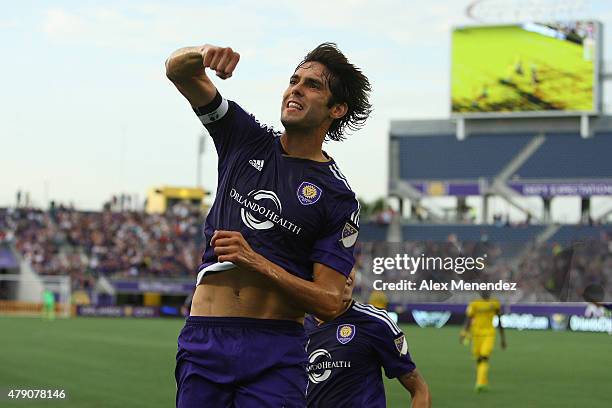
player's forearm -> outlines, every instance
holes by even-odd
[[[166,76],[173,82],[179,82],[197,77],[201,79],[206,77],[203,61],[202,51],[202,47],[186,47],[177,50],[171,54],[169,58],[166,61]]]
[[[417,369],[416,369],[409,373],[401,376],[398,379],[403,386],[410,392],[412,401],[411,406],[413,408],[431,408],[431,397],[428,386],[423,377],[422,377]]]
[[[331,320],[341,313],[342,305],[342,292],[332,287],[329,288],[293,275],[281,267],[269,261],[260,255],[255,267],[257,271],[270,279],[293,300],[293,304],[308,313],[312,314],[325,321]]]
[[[426,385],[424,389],[419,389],[413,394],[412,399],[411,408],[431,408],[431,398],[428,387]]]

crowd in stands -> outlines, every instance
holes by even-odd
[[[192,276],[197,267],[202,251],[202,240],[201,227],[203,219],[198,211],[183,205],[177,205],[165,214],[150,214],[132,211],[115,212],[108,210],[100,212],[87,212],[61,207],[45,211],[26,208],[13,208],[0,210],[0,240],[12,242],[23,258],[29,261],[39,274],[70,274],[74,288],[91,288],[99,275],[135,278],[143,276],[159,278]]]
[[[203,214],[197,209],[179,203],[164,214],[149,214],[139,211],[123,210],[108,206],[102,212],[87,212],[61,206],[45,211],[25,207],[0,209],[0,242],[9,242],[38,273],[48,275],[69,274],[74,288],[88,289],[93,287],[99,276],[115,278],[164,278],[193,277],[200,260],[204,245],[202,232]],[[612,234],[603,232],[601,237],[563,246],[552,241],[543,244],[490,242],[485,235],[477,242],[462,242],[452,233],[445,242],[425,241],[411,241],[393,244],[384,242],[368,242],[362,238],[358,244],[356,268],[362,271],[362,288],[371,288],[375,278],[394,283],[403,279],[434,280],[440,282],[461,279],[472,282],[495,282],[499,280],[518,283],[520,291],[515,294],[514,301],[580,301],[580,290],[589,284],[596,283],[608,289],[612,288]],[[483,272],[467,271],[461,274],[434,267],[414,272],[392,268],[380,276],[371,273],[373,257],[395,257],[398,253],[414,258],[425,257],[433,258],[484,257],[486,266]],[[378,218],[372,216],[372,222],[379,222]],[[405,301],[405,293],[397,292]],[[433,297],[433,301],[445,300]]]
[[[361,242],[358,253],[356,267],[361,273],[361,286],[371,287],[376,279],[386,282],[400,282],[405,279],[414,282],[419,286],[423,281],[446,282],[462,279],[469,282],[487,282],[502,279],[506,280],[512,272],[508,259],[504,255],[503,246],[498,243],[494,243],[487,240],[464,242],[458,240],[456,234],[449,234],[448,239],[442,242],[434,241],[407,241],[399,243],[373,242]],[[449,292],[428,292],[416,291],[408,292],[398,291],[391,294],[390,298],[392,302],[424,302],[451,301]],[[398,269],[397,264],[391,268],[385,268],[384,272],[377,274],[372,273],[374,258],[397,258],[398,253],[402,259]],[[464,264],[456,262],[458,258],[480,260],[485,267],[480,271],[473,262],[468,269]],[[421,262],[416,270],[410,262]],[[453,259],[453,267],[449,269],[448,259]],[[413,260],[404,263],[404,255]],[[516,244],[512,249],[516,252]]]
[[[409,280],[419,284],[423,281],[446,282],[461,280],[474,283],[516,282],[518,291],[504,293],[504,300],[514,303],[523,302],[581,302],[584,288],[592,284],[599,285],[604,288],[606,299],[612,299],[612,235],[603,230],[600,238],[577,241],[563,245],[555,242],[536,243],[505,243],[485,241],[469,242],[460,242],[454,234],[450,234],[446,242],[424,241],[409,241],[400,243],[362,242],[359,249],[356,267],[360,271],[362,288],[371,288],[375,280],[394,283]],[[394,266],[379,274],[372,273],[375,258],[394,258],[399,254],[414,258],[438,258],[443,260],[452,259],[485,257],[485,267],[482,271],[474,270],[457,273],[456,267],[451,270],[438,266],[425,268],[421,266],[417,271]],[[459,293],[422,291],[397,291],[390,293],[389,300],[396,303],[415,302],[465,302],[470,295],[463,296]]]
[[[525,250],[516,269],[515,279],[520,282],[523,293],[521,301],[582,301],[582,290],[592,284],[599,285],[605,289],[608,300],[612,295],[612,236],[604,232],[600,238],[574,242],[568,245],[563,246],[558,243],[545,243],[538,245],[534,245]]]

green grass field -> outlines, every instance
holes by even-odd
[[[182,320],[81,318],[48,322],[32,318],[0,317],[0,388],[4,393],[9,388],[64,389],[69,397],[66,401],[12,402],[0,398],[0,407],[77,407],[82,408],[169,407],[174,405],[175,384],[173,374],[177,335],[183,324]],[[610,407],[612,399],[612,337],[604,334],[558,332],[508,331],[508,351],[494,351],[490,372],[491,390],[483,395],[472,392],[474,371],[468,348],[458,344],[457,328],[425,329],[404,326],[413,356],[430,386],[435,407],[590,407]],[[409,407],[406,392],[395,379],[387,383],[388,407]]]

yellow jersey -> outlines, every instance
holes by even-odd
[[[495,330],[493,324],[493,317],[501,312],[500,302],[495,299],[478,299],[469,303],[466,310],[466,315],[471,318],[471,323],[470,328],[472,336],[495,336]]]
[[[371,294],[369,298],[368,303],[377,308],[384,309],[386,309],[388,304],[388,299],[384,292],[380,291],[374,290]]]

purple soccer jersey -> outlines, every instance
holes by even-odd
[[[196,113],[211,135],[218,154],[218,186],[214,203],[207,217],[204,230],[207,246],[203,255],[198,282],[205,273],[223,270],[233,266],[219,263],[209,242],[215,230],[239,231],[256,252],[295,275],[312,281],[313,262],[324,264],[347,276],[354,265],[353,253],[359,226],[359,204],[346,179],[334,161],[320,162],[286,156],[281,144],[279,134],[261,124],[234,102],[223,99],[218,93],[214,101],[206,107],[196,109]]]
[[[307,392],[308,407],[356,407],[381,408],[386,407],[385,394],[381,371],[382,366],[388,378],[393,378],[412,372],[416,367],[410,356],[406,339],[397,325],[384,310],[354,301],[350,308],[342,315],[330,322],[320,324],[313,316],[308,316],[305,321],[305,327],[309,340],[307,348],[309,386]]]

